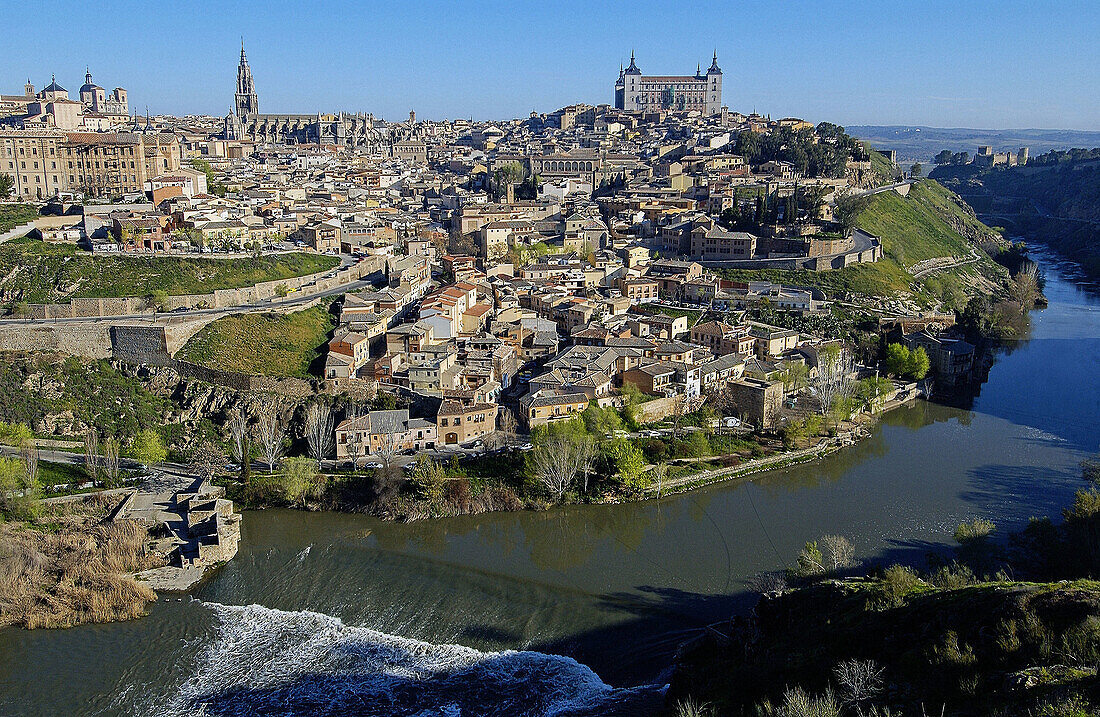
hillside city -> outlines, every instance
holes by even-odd
[[[286,513],[360,513],[404,524],[470,514],[548,510],[559,504],[636,504],[847,453],[879,451],[884,421],[922,423],[929,405],[970,408],[1007,344],[1031,335],[1030,311],[1047,306],[1045,277],[1012,227],[1019,213],[1040,211],[993,197],[1007,173],[1055,166],[1066,157],[987,145],[936,154],[932,175],[834,124],[734,110],[717,49],[689,75],[645,74],[643,52],[607,72],[607,104],[578,104],[499,121],[383,118],[361,112],[272,113],[242,43],[237,65],[231,112],[224,116],[140,114],[145,99],[96,85],[90,67],[78,91],[65,77],[0,96],[0,537],[23,567],[0,570],[12,597],[0,598],[0,626],[59,627],[142,618],[159,595],[199,595],[247,550],[250,524],[295,526]],[[774,636],[828,605],[891,621],[911,595],[1010,579],[1006,562],[965,563],[968,547],[985,547],[994,524],[977,518],[955,531],[960,557],[939,559],[935,580],[898,565],[864,578],[848,537],[830,534],[806,543],[793,568],[761,577],[760,618]],[[759,633],[738,618],[710,628],[677,659],[694,666],[642,701],[679,700],[676,715],[733,714],[688,710],[697,694],[745,709],[749,697],[706,675],[716,665],[747,664],[735,648]],[[884,690],[880,664],[855,657],[876,688],[831,712],[795,711],[786,676],[750,696],[787,701],[767,715],[854,714],[903,694]],[[946,638],[925,652],[968,671],[966,649]],[[1028,547],[1048,560],[1067,537],[1052,528]],[[977,699],[968,673],[943,690],[944,701]],[[835,672],[840,689],[858,678]]]

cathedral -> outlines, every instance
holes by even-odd
[[[242,42],[233,112],[224,117],[224,135],[225,139],[244,140],[267,144],[329,144],[352,147],[375,147],[384,139],[379,124],[371,114],[354,113],[318,114],[259,114],[258,95]]]

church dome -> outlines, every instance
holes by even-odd
[[[103,88],[96,85],[92,82],[92,77],[89,70],[86,74],[85,78],[86,82],[79,90],[80,94],[93,92],[96,90],[103,90]]]

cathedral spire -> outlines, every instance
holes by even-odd
[[[242,36],[241,53],[237,76],[237,85],[235,99],[235,108],[237,116],[242,117],[252,114],[258,114],[258,101],[253,78],[245,53],[243,40]]]

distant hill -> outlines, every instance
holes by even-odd
[[[1080,158],[1037,156],[1027,166],[984,169],[972,165],[935,167],[931,176],[959,195],[988,222],[1006,227],[1011,233],[1045,242],[1067,257],[1081,264],[1090,275],[1100,278],[1100,155],[1100,151],[1075,152]]]
[[[1100,146],[1100,132],[1094,131],[1032,129],[997,129],[941,128],[921,126],[868,126],[850,126],[845,129],[850,135],[869,142],[878,150],[897,150],[899,163],[905,165],[915,162],[928,163],[936,153],[946,149],[956,152],[966,151],[973,155],[978,145],[991,145],[995,151],[1015,151],[1024,146],[1029,148],[1032,156],[1054,149],[1068,149],[1074,147],[1091,147]]]

